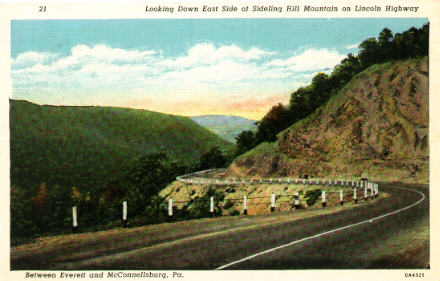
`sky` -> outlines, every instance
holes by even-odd
[[[288,102],[291,93],[299,87],[307,85],[315,74],[321,72],[328,73],[349,53],[357,53],[359,43],[368,38],[377,36],[382,29],[387,27],[395,33],[404,31],[413,26],[420,27],[427,22],[426,18],[345,18],[322,19],[279,18],[275,19],[167,19],[93,20],[14,20],[11,24],[11,61],[12,97],[41,104],[62,105],[84,105],[129,107],[187,116],[211,114],[236,115],[258,120],[275,104]]]

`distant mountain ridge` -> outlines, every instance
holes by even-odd
[[[243,117],[231,115],[202,115],[200,116],[195,116],[189,117],[194,121],[200,125],[205,127],[212,131],[224,139],[231,142],[235,142],[235,138],[241,132],[246,130],[255,131],[256,129],[255,120],[248,119]]]

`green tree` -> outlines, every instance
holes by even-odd
[[[37,229],[38,229],[38,233],[43,233],[48,232],[49,228],[49,224],[50,220],[49,215],[50,214],[48,206],[48,194],[47,190],[46,183],[41,183],[37,188],[37,193],[32,199],[32,220],[35,224]]]
[[[331,90],[333,96],[336,92],[348,83],[355,75],[361,71],[360,61],[359,61],[358,57],[350,53],[343,59],[340,64],[336,66],[332,72],[330,79],[331,81],[331,85],[332,89]]]
[[[49,226],[52,233],[56,230],[70,230],[71,222],[71,213],[72,201],[70,197],[70,190],[59,185],[54,185],[48,187],[48,208],[50,211],[50,215]]]
[[[33,214],[32,201],[31,197],[28,191],[16,187],[12,187],[10,194],[10,214],[11,222],[10,220],[11,230],[11,244],[15,244],[20,241],[21,241],[22,237],[28,237],[34,235],[38,231],[36,223],[33,219],[34,218]]]
[[[328,75],[324,73],[319,73],[314,76],[312,80],[311,85],[313,89],[311,96],[310,106],[312,110],[314,110],[328,100],[330,96],[331,90],[331,80],[330,80]]]
[[[224,152],[217,146],[216,146],[206,153],[203,154],[200,159],[200,170],[203,170],[213,168],[220,168],[225,167],[228,162],[228,160],[225,152]]]
[[[267,114],[258,122],[258,126],[256,134],[256,139],[257,143],[261,143],[265,141],[272,142],[276,140],[276,135],[282,130],[286,128],[291,124],[290,119],[290,113],[288,109],[280,103],[277,105],[273,106]]]
[[[393,45],[394,47],[393,40],[394,42],[393,34],[391,30],[387,28],[384,28],[380,33],[378,39],[378,44],[380,55],[380,60],[382,61],[386,61],[392,59],[393,55]]]
[[[304,118],[308,113],[311,110],[308,97],[310,96],[312,91],[311,86],[306,86],[308,87],[301,87],[291,94],[289,105],[289,110],[292,117],[292,124],[297,120]]]
[[[251,149],[255,146],[255,135],[253,131],[243,131],[234,139],[236,139],[236,143],[235,154],[237,156],[242,154]]]
[[[376,39],[377,38],[371,38],[364,40],[359,46],[360,50],[359,55],[360,62],[363,69],[364,69],[378,62],[379,62],[380,56],[380,51],[378,43]]]
[[[145,214],[145,207],[150,204],[151,198],[164,188],[179,175],[183,174],[186,169],[186,166],[169,158],[165,153],[152,153],[140,157],[133,168],[129,172],[125,184],[127,187],[128,192],[126,198],[121,198],[120,202],[127,199],[129,200],[129,205],[130,213],[135,214]]]

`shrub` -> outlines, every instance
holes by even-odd
[[[214,198],[214,216],[222,216],[222,210],[219,205],[220,201],[224,200],[224,194],[215,190],[214,188],[210,187],[206,193],[201,197],[196,200],[192,205],[188,207],[188,213],[190,218],[199,218],[208,217],[211,215],[210,210],[210,199],[212,195]]]
[[[321,190],[319,189],[314,189],[316,190],[311,190],[307,191],[305,197],[307,205],[310,206],[314,205],[319,198],[321,194]]]

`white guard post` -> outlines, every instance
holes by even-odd
[[[340,205],[343,205],[343,191],[341,188],[340,193]]]
[[[322,206],[325,207],[326,207],[326,196],[325,191],[322,191],[322,197],[321,195],[322,199]]]
[[[72,209],[72,221],[73,231],[76,232],[77,232],[78,223],[77,222],[77,206],[74,206]]]
[[[247,197],[245,194],[243,201],[244,216],[245,215],[247,215]]]
[[[295,193],[294,201],[294,205],[295,209],[299,209],[299,193],[297,190]]]
[[[272,193],[271,198],[271,212],[274,212],[275,210],[275,195],[276,194]]]
[[[214,212],[214,198],[212,195],[210,198],[210,213],[213,214]]]
[[[127,201],[123,201],[123,226],[124,228],[127,227]]]
[[[173,215],[173,200],[170,198],[168,202],[168,213],[169,217],[172,217]]]

